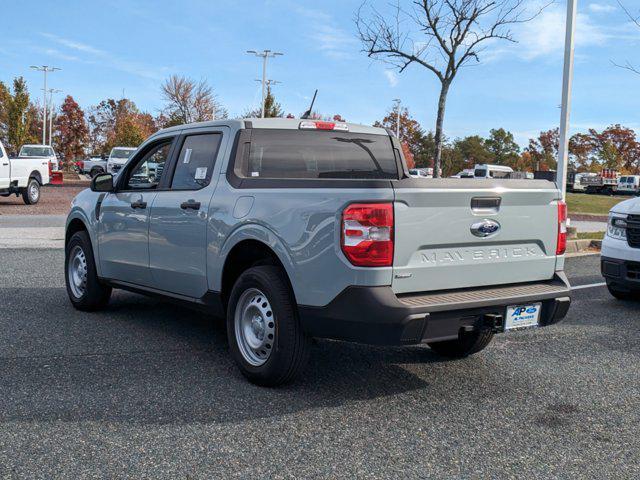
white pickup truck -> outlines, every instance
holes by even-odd
[[[59,165],[59,161],[56,153],[52,147],[48,145],[36,144],[25,144],[20,149],[17,157],[21,159],[26,158],[34,158],[43,159],[51,163],[52,170],[56,171],[60,170]]]
[[[7,197],[13,193],[17,196],[21,195],[25,203],[29,205],[37,203],[40,197],[40,190],[41,186],[49,183],[52,164],[48,159],[41,157],[21,156],[17,158],[10,159],[1,141],[0,143],[0,196]]]

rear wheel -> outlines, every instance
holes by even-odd
[[[40,196],[40,183],[34,178],[30,178],[26,188],[22,189],[22,197],[25,204],[30,205],[38,203]]]
[[[640,290],[623,290],[613,284],[608,283],[607,287],[610,293],[614,297],[619,300],[624,300],[628,301],[633,300],[640,300]]]
[[[103,308],[108,303],[112,289],[99,281],[90,240],[87,232],[81,230],[72,236],[65,249],[65,276],[67,292],[72,305],[77,309],[85,311],[93,311]]]
[[[432,343],[428,343],[429,347],[437,353],[444,356],[455,358],[462,358],[479,352],[488,346],[494,335],[492,331],[488,330],[475,330],[477,331],[467,332],[461,331],[459,335],[458,339]]]
[[[295,302],[284,272],[277,266],[257,266],[246,270],[237,280],[230,295],[227,314],[227,333],[231,354],[244,376],[253,383],[264,386],[277,386],[294,381],[302,372],[309,357],[310,339],[304,332],[299,321]]]

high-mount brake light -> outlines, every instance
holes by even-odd
[[[562,255],[565,253],[567,244],[567,204],[563,201],[558,201],[558,223],[557,244],[556,255]]]
[[[364,203],[362,204],[352,204],[346,207],[342,216],[341,248],[348,260],[355,266],[370,267],[381,267],[392,266],[393,262],[394,242],[393,230],[394,222],[393,203]]]
[[[299,125],[299,129],[306,130],[324,130],[345,131],[349,131],[348,125],[345,123],[341,123],[322,121],[302,121]]]

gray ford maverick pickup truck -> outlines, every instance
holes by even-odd
[[[313,336],[382,345],[426,344],[443,356],[463,357],[483,350],[497,332],[551,325],[564,317],[570,305],[570,288],[563,271],[566,236],[566,207],[555,184],[545,180],[442,179],[410,178],[398,140],[385,129],[345,123],[295,119],[226,120],[174,127],[158,132],[143,143],[115,178],[108,173],[95,176],[89,188],[75,197],[66,225],[65,276],[69,298],[76,309],[87,310],[105,309],[113,287],[172,299],[226,318],[230,350],[242,373],[253,383],[272,386],[291,381],[303,371]]]

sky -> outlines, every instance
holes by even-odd
[[[261,60],[244,52],[267,49],[284,53],[268,64],[268,78],[283,82],[274,86],[274,94],[285,110],[297,116],[307,109],[315,88],[319,91],[314,109],[326,115],[340,114],[350,122],[369,124],[382,118],[398,97],[426,130],[433,130],[440,84],[434,74],[419,65],[412,65],[400,74],[386,63],[367,58],[357,37],[354,17],[362,0],[241,0],[188,0],[174,1],[112,0],[4,1],[0,42],[0,81],[7,83],[23,75],[33,96],[42,96],[42,74],[29,69],[29,65],[51,65],[62,68],[49,76],[49,87],[63,90],[57,94],[58,103],[69,93],[85,108],[107,98],[132,98],[141,109],[157,115],[163,105],[160,84],[174,73],[208,81],[231,116],[238,116],[260,104]],[[514,43],[492,41],[480,55],[480,63],[461,69],[449,92],[444,130],[449,139],[474,134],[487,136],[490,129],[502,127],[513,132],[517,141],[523,146],[541,131],[556,127],[559,123],[566,2],[557,0],[533,20],[513,27]],[[629,62],[640,68],[640,28],[631,23],[615,0],[579,0],[573,92],[572,133],[619,123],[640,131],[640,76],[614,65]],[[620,0],[633,13],[640,15],[640,0]],[[389,1],[377,0],[369,2],[384,13]],[[541,5],[538,0],[524,0],[531,11]]]

